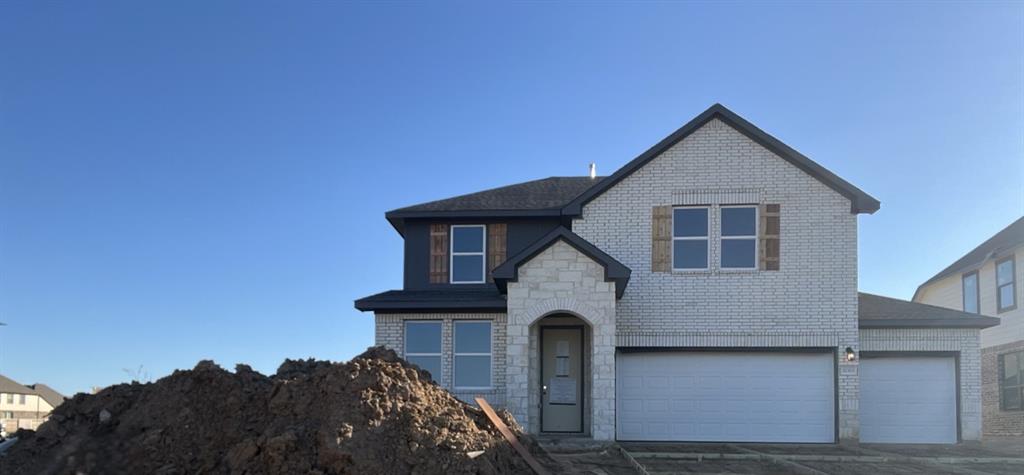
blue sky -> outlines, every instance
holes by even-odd
[[[69,393],[126,380],[124,368],[139,368],[154,378],[209,358],[229,368],[241,361],[269,373],[286,357],[349,358],[372,343],[372,316],[352,309],[353,299],[401,286],[401,238],[383,218],[384,211],[405,205],[551,175],[583,175],[589,161],[608,174],[717,101],[883,201],[878,214],[860,216],[860,288],[909,299],[915,286],[1023,213],[1024,205],[1024,7],[1010,3],[870,4],[636,4],[595,3],[498,5],[413,3],[296,5],[219,2],[48,4],[25,2],[0,4],[0,322],[0,372],[25,383],[44,382]]]

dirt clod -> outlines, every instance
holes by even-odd
[[[375,347],[346,363],[306,360],[285,360],[275,375],[265,376],[242,364],[232,374],[209,361],[201,361],[191,370],[181,370],[150,384],[119,384],[92,395],[79,394],[56,409],[51,419],[36,432],[19,431],[19,439],[0,459],[0,472],[32,474],[199,474],[425,474],[530,473],[528,467],[501,437],[481,411],[456,399],[430,379],[429,374],[399,358],[393,351]],[[507,423],[515,423],[507,413],[501,414]],[[483,455],[471,458],[473,451],[484,451]]]

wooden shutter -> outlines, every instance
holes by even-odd
[[[430,283],[449,283],[448,267],[449,261],[449,226],[446,224],[432,224],[430,228],[430,262],[429,267],[430,279]]]
[[[760,262],[759,269],[767,271],[778,271],[780,268],[780,239],[781,233],[780,208],[780,204],[765,204],[761,206],[760,247]]]
[[[507,224],[499,223],[501,224],[491,224],[487,225],[487,251],[488,263],[487,267],[488,271],[487,278],[487,282],[493,282],[492,271],[506,260],[507,246]]]
[[[652,213],[652,239],[651,244],[652,272],[670,272],[672,267],[671,258],[672,232],[672,206],[653,206]]]

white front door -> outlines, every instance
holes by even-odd
[[[953,357],[926,357],[863,357],[860,364],[860,441],[879,443],[957,443],[957,411],[955,361]]]
[[[542,397],[541,432],[578,433],[583,431],[583,335],[583,327],[540,327],[542,353],[541,357],[542,365],[541,377]]]
[[[617,439],[631,441],[830,442],[835,440],[834,353],[728,352],[674,352],[618,353],[616,363],[616,389]]]

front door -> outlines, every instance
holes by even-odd
[[[541,369],[542,405],[541,432],[579,433],[583,431],[583,336],[583,327],[540,327],[542,368]]]

